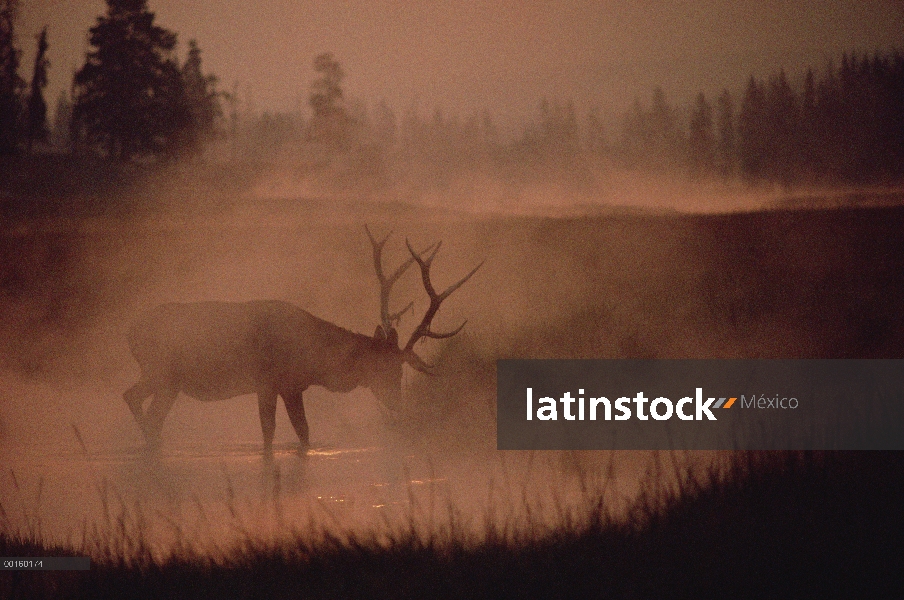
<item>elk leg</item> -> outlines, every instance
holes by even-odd
[[[309,430],[304,410],[302,393],[285,394],[283,398],[285,406],[291,422],[295,430],[300,442],[300,450],[305,451],[310,448],[309,437]]]
[[[144,432],[149,447],[154,448],[159,447],[162,428],[164,420],[174,404],[177,395],[177,391],[165,390],[159,390],[154,393],[154,398],[148,408],[144,416]]]
[[[277,393],[274,391],[269,391],[258,392],[259,415],[263,437],[265,455],[272,455],[272,447],[275,430],[275,417],[277,402]]]
[[[144,400],[150,396],[154,391],[150,384],[143,380],[141,380],[124,392],[123,397],[134,417],[141,428],[144,429],[144,421],[143,404]]]

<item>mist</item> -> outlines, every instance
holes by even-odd
[[[162,187],[155,170],[149,181],[133,180],[130,192],[144,208],[72,220],[53,215],[25,220],[5,232],[4,334],[0,448],[10,472],[2,479],[6,510],[18,520],[40,518],[48,536],[76,535],[83,522],[102,520],[106,493],[154,514],[183,514],[186,528],[238,502],[247,518],[259,519],[279,488],[281,518],[373,526],[389,513],[404,519],[429,500],[454,507],[478,529],[489,510],[524,516],[524,508],[583,502],[588,479],[607,477],[613,508],[627,503],[652,465],[643,453],[501,453],[495,450],[495,360],[502,358],[829,358],[897,356],[903,339],[894,299],[903,285],[895,232],[900,228],[899,194],[811,197],[784,204],[771,192],[744,191],[715,211],[713,191],[638,179],[619,205],[577,187],[527,185],[487,202],[494,184],[483,181],[414,196],[385,188],[366,194],[303,195],[323,183],[322,174],[307,180],[277,165],[256,172],[241,192],[213,185],[195,169],[170,171]],[[416,247],[445,242],[432,267],[433,284],[441,290],[483,260],[484,266],[442,306],[433,328],[450,331],[467,319],[464,331],[451,340],[418,344],[418,353],[438,370],[433,377],[405,371],[406,409],[396,426],[388,425],[375,398],[366,389],[339,395],[314,387],[305,394],[313,449],[306,458],[295,455],[295,434],[281,405],[277,413],[275,465],[261,457],[260,427],[254,397],[202,403],[181,395],[164,425],[162,457],[149,463],[142,451],[144,440],[121,395],[140,375],[124,339],[128,327],[141,313],[163,302],[285,300],[352,331],[369,334],[379,321],[379,295],[364,224],[379,236],[392,233],[383,256],[388,270],[406,260],[405,239]],[[399,327],[403,344],[428,305],[417,272],[410,271],[394,286],[392,307],[415,303]],[[710,453],[684,454],[682,460],[713,460]],[[271,529],[275,522],[264,518],[254,527]],[[223,532],[204,531],[208,544]]]
[[[349,97],[375,104],[383,99],[399,113],[414,105],[429,115],[435,108],[464,117],[485,108],[514,128],[534,113],[540,98],[574,100],[582,112],[595,107],[617,119],[636,98],[659,86],[679,102],[690,102],[699,90],[715,97],[725,85],[734,91],[752,74],[761,77],[780,66],[793,73],[810,67],[821,68],[844,52],[870,53],[899,46],[904,14],[899,3],[892,0],[811,3],[802,1],[748,5],[722,0],[707,0],[664,6],[657,2],[576,1],[526,5],[484,1],[422,4],[416,7],[386,1],[335,3],[265,1],[243,7],[218,0],[192,4],[161,0],[150,5],[162,25],[180,33],[181,53],[189,39],[198,39],[210,67],[227,91],[236,84],[243,100],[260,112],[291,112],[304,104],[311,79],[310,60],[316,54],[330,49],[348,69]],[[83,64],[86,50],[84,34],[104,8],[101,2],[73,3],[55,1],[22,3],[19,33],[25,65],[33,59],[33,39],[44,24],[49,26],[51,78],[47,96],[52,100],[70,87],[71,73]]]

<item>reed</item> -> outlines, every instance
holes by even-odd
[[[200,547],[175,523],[177,542],[166,552],[154,552],[147,540],[147,516],[108,490],[110,517],[87,533],[81,544],[44,545],[35,527],[23,533],[10,530],[7,517],[0,532],[0,554],[7,556],[68,554],[92,556],[92,571],[63,573],[0,573],[0,596],[7,598],[241,598],[260,597],[329,598],[672,597],[708,597],[739,595],[750,597],[847,597],[904,590],[904,574],[897,551],[904,525],[899,513],[904,497],[904,457],[899,453],[774,453],[734,453],[729,459],[701,468],[662,454],[650,468],[643,490],[624,515],[613,516],[599,487],[590,486],[578,511],[558,503],[552,524],[530,501],[517,513],[503,501],[487,506],[481,534],[462,524],[460,512],[448,504],[443,511],[412,492],[406,519],[364,531],[311,522],[304,527],[289,525],[283,535],[267,538],[255,533],[235,511],[238,541],[219,548]]]

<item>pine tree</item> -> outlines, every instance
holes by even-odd
[[[815,75],[812,69],[808,69],[805,78],[800,110],[800,123],[798,145],[799,161],[803,171],[809,176],[821,170],[819,152],[818,119],[819,121]]]
[[[782,69],[779,74],[771,78],[766,99],[765,127],[766,139],[766,175],[772,179],[788,185],[797,177],[799,114],[797,96],[788,81],[785,73]]]
[[[717,156],[716,160],[719,172],[723,178],[728,179],[734,175],[736,158],[736,133],[734,100],[726,88],[718,98],[717,115],[717,133],[718,137]]]
[[[57,147],[63,149],[67,149],[71,148],[72,127],[72,119],[73,105],[69,95],[66,91],[61,91],[57,99],[54,115],[52,131],[52,143]]]
[[[345,75],[343,70],[331,53],[322,53],[315,58],[314,67],[319,76],[312,84],[309,102],[314,114],[310,124],[308,135],[311,140],[323,144],[327,147],[337,149],[347,149],[350,139],[352,123],[344,107],[341,83]]]
[[[27,122],[26,135],[29,153],[31,152],[34,141],[47,141],[48,137],[47,120],[47,107],[43,95],[43,91],[47,83],[47,71],[49,63],[46,57],[46,52],[48,48],[46,25],[42,30],[38,42],[38,47],[33,70],[30,93],[27,108]]]
[[[545,97],[540,104],[540,120],[537,126],[537,131],[529,135],[532,139],[528,142],[534,145],[537,150],[545,154],[549,159],[558,160],[572,156],[579,148],[579,128],[576,110],[571,99],[564,106],[557,101],[551,103]]]
[[[18,9],[18,0],[0,0],[0,154],[15,152],[17,147],[21,128],[22,102],[22,94],[25,83],[18,74],[20,51],[14,46],[15,38],[14,27]]]
[[[216,89],[217,78],[212,75],[206,75],[202,72],[201,52],[195,40],[191,40],[187,57],[181,71],[182,82],[184,87],[185,99],[190,117],[190,122],[183,132],[182,146],[181,150],[190,155],[196,155],[200,153],[204,144],[215,136],[217,128],[217,122],[222,116],[222,109],[220,105],[221,94]]]
[[[651,109],[647,119],[649,129],[650,143],[649,151],[654,164],[660,168],[669,168],[680,162],[683,155],[683,134],[678,125],[677,112],[668,102],[664,92],[660,87],[656,87],[653,92]]]
[[[489,109],[485,108],[481,111],[480,122],[480,127],[483,144],[492,147],[499,143],[499,131]]]
[[[690,120],[689,135],[690,173],[692,177],[697,179],[705,177],[711,174],[714,168],[714,151],[715,145],[713,131],[713,110],[702,92],[697,96]]]
[[[648,133],[647,115],[639,98],[635,98],[630,110],[626,112],[623,118],[622,129],[619,153],[625,165],[631,168],[640,166],[648,151],[650,141]]]
[[[90,43],[93,49],[88,55],[85,65],[75,75],[76,98],[73,117],[78,132],[85,136],[87,143],[103,148],[108,156],[121,160],[128,160],[141,155],[173,154],[179,146],[181,132],[190,124],[190,115],[185,97],[180,70],[173,55],[176,42],[176,34],[154,24],[154,14],[149,11],[146,0],[107,0],[107,11],[90,30]]]
[[[751,75],[744,97],[738,119],[738,152],[741,168],[744,176],[750,179],[756,179],[762,177],[765,173],[767,158],[767,136],[764,126],[766,112],[765,97],[762,85]]]

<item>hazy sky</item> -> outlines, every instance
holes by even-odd
[[[346,95],[372,103],[384,99],[401,112],[415,103],[423,115],[439,107],[447,114],[464,114],[484,107],[519,119],[534,113],[541,97],[574,101],[581,110],[594,106],[616,117],[638,96],[647,99],[654,85],[661,85],[673,103],[687,103],[698,90],[716,94],[723,86],[739,90],[750,73],[765,75],[783,65],[793,76],[810,64],[821,67],[844,51],[904,48],[904,0],[700,0],[696,1],[628,0],[513,1],[509,0],[356,0],[334,1],[286,0],[149,0],[159,24],[178,33],[181,57],[190,38],[198,39],[206,69],[219,77],[224,90],[237,83],[241,98],[259,109],[291,110],[306,99],[315,54],[331,50],[347,72]],[[73,71],[83,63],[88,29],[107,6],[102,0],[22,0],[17,40],[24,50],[23,73],[29,77],[37,33],[44,24],[49,26],[51,85],[48,95],[52,107],[60,90],[68,88]]]

